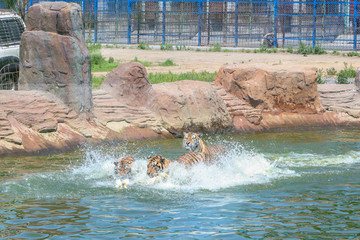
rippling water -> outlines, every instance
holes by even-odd
[[[317,131],[297,133],[271,133],[242,135],[232,134],[205,137],[205,142],[211,144],[220,142],[230,150],[217,165],[211,166],[199,165],[187,170],[175,163],[170,166],[168,178],[150,185],[146,172],[147,155],[161,154],[172,160],[186,151],[181,148],[181,139],[114,143],[103,146],[87,146],[76,152],[66,154],[42,157],[0,158],[0,239],[114,239],[118,238],[209,239],[356,239],[360,239],[360,183],[359,179],[360,167],[360,154],[359,131],[351,131]],[[113,174],[113,162],[121,157],[131,155],[136,158],[133,169],[133,176],[127,189],[117,188]]]

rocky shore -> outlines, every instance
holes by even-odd
[[[77,4],[60,2],[45,2],[32,6],[29,10],[29,21],[21,42],[19,91],[0,91],[0,156],[26,154],[45,154],[73,149],[86,142],[98,143],[106,141],[181,137],[184,131],[194,131],[211,133],[224,131],[245,132],[271,131],[331,127],[360,127],[360,98],[358,84],[340,85],[331,84],[317,85],[317,69],[279,66],[246,67],[239,65],[227,65],[221,68],[212,83],[187,80],[173,83],[150,84],[145,67],[138,63],[126,63],[110,72],[99,90],[91,90],[90,57],[84,43],[80,8]],[[38,24],[38,20],[49,24]]]

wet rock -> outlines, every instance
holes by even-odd
[[[28,17],[29,19],[28,30],[23,33],[21,38],[20,53],[20,65],[19,90],[40,90],[52,93],[62,100],[66,104],[78,113],[90,113],[92,108],[92,89],[90,62],[90,55],[84,41],[80,8],[77,4],[69,3],[56,3],[45,2],[35,5],[29,9]]]
[[[228,92],[244,100],[254,108],[273,113],[289,112],[294,113],[316,113],[324,111],[318,96],[317,87],[317,72],[315,68],[294,68],[266,67],[246,67],[239,65],[229,65],[221,68],[215,79],[214,83],[222,87]]]

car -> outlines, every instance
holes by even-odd
[[[0,9],[0,90],[18,90],[19,66],[19,51],[21,36],[25,29],[25,24],[21,17],[11,10],[7,9]]]

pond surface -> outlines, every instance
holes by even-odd
[[[345,239],[360,239],[360,154],[359,131],[349,130],[337,131],[317,131],[285,133],[207,135],[203,138],[208,145],[220,143],[227,146],[230,151],[217,165],[211,166],[200,165],[188,170],[177,164],[171,164],[168,179],[149,185],[146,173],[147,156],[161,154],[172,160],[186,151],[182,149],[182,139],[122,142],[99,146],[87,146],[76,152],[53,156],[6,158],[0,159],[0,239],[118,239],[122,238],[139,239],[145,238],[166,239]],[[127,189],[116,188],[112,163],[121,157],[131,155],[136,158],[133,168],[133,176]]]

